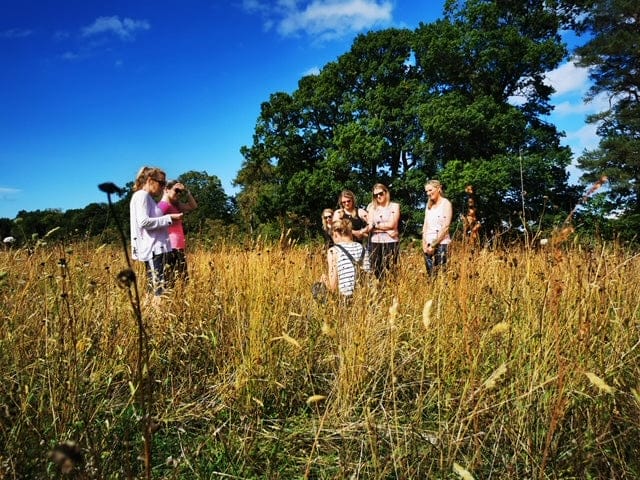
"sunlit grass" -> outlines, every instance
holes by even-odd
[[[397,276],[384,284],[371,283],[348,307],[334,300],[315,302],[309,289],[325,269],[322,249],[283,242],[275,247],[259,241],[242,247],[222,244],[210,249],[196,248],[188,256],[192,280],[168,295],[160,312],[145,300],[141,308],[151,347],[149,371],[153,380],[153,473],[157,478],[216,478],[217,473],[237,478],[441,478],[470,475],[476,478],[631,478],[639,476],[640,421],[639,386],[640,261],[634,254],[610,245],[587,249],[465,251],[459,244],[453,249],[447,273],[428,280],[420,252],[405,247]],[[45,478],[60,468],[59,447],[72,440],[83,456],[66,464],[78,478],[134,478],[142,472],[140,418],[136,400],[137,330],[131,304],[115,277],[126,265],[117,247],[79,243],[69,246],[0,252],[0,373],[0,436],[7,450],[0,450],[0,478]]]

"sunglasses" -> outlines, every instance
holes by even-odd
[[[158,183],[159,185],[163,187],[165,186],[167,182],[164,180],[159,180],[155,178],[151,177],[151,179]]]
[[[174,189],[174,192],[179,195],[181,195],[184,191],[185,190],[179,189]]]
[[[387,193],[384,191],[380,191],[378,192],[374,192],[374,196],[377,197],[381,197],[385,195]]]
[[[330,215],[322,217],[326,220],[329,219],[330,219],[333,217]]]

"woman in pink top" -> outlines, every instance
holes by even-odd
[[[432,179],[425,184],[425,189],[428,199],[425,211],[425,215],[422,232],[422,242],[426,268],[429,275],[435,275],[441,267],[446,264],[447,258],[448,246],[451,242],[449,231],[453,213],[451,202],[442,195],[442,185],[438,180]]]
[[[382,279],[387,271],[395,269],[397,265],[399,254],[399,235],[400,205],[395,202],[391,202],[389,189],[384,185],[379,183],[372,188],[373,198],[367,209],[367,217],[368,225],[367,230],[370,234],[369,240],[370,258],[372,269],[378,279]]]
[[[185,236],[182,221],[178,221],[170,225],[168,229],[169,237],[172,249],[167,262],[167,279],[172,287],[177,277],[188,281],[188,272],[185,253]],[[183,183],[173,180],[166,184],[162,199],[158,204],[159,209],[165,214],[172,213],[187,213],[197,208],[197,203],[189,190],[186,189]],[[182,201],[183,197],[186,201]]]

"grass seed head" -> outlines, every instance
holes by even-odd
[[[470,472],[466,469],[456,462],[454,462],[453,467],[453,471],[457,474],[464,480],[474,480],[474,478]]]
[[[314,404],[326,399],[327,397],[323,395],[311,395],[306,401],[307,404],[309,405]]]
[[[595,374],[591,372],[585,372],[585,374],[592,384],[596,387],[601,391],[605,393],[612,394],[614,393],[615,389],[609,385],[601,378]]]
[[[286,342],[299,349],[301,346],[299,342],[295,339],[290,336],[285,332],[283,332],[281,338],[286,341]]]
[[[493,326],[490,332],[491,335],[501,335],[509,331],[510,327],[509,323],[502,321],[504,322],[500,322]]]
[[[326,321],[321,325],[321,330],[322,334],[326,335],[332,338],[336,336],[335,328],[334,330]]]
[[[395,324],[395,320],[398,314],[398,302],[397,297],[394,297],[393,302],[389,309],[389,322],[392,326],[393,325]]]
[[[422,318],[424,327],[428,330],[431,322],[431,310],[433,302],[433,301],[434,300],[430,299],[424,303]]]
[[[483,384],[484,387],[488,390],[494,388],[501,378],[507,372],[507,368],[505,362],[497,368]]]

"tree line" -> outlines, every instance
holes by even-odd
[[[49,239],[54,240],[65,239],[70,240],[91,238],[108,243],[118,241],[117,221],[128,233],[129,223],[129,204],[133,191],[133,182],[129,182],[123,189],[124,193],[113,201],[113,210],[105,203],[93,203],[81,209],[55,210],[20,211],[14,220],[0,218],[0,236],[13,236],[19,244],[32,245]],[[198,200],[199,207],[184,218],[184,228],[190,233],[209,238],[219,237],[221,228],[234,224],[235,200],[226,194],[219,178],[206,172],[189,171],[180,175],[177,180],[185,184]],[[226,237],[231,236],[227,230]]]
[[[355,191],[362,206],[369,202],[373,183],[382,182],[390,187],[394,200],[401,202],[405,234],[418,234],[424,202],[423,185],[427,178],[439,178],[459,214],[466,206],[465,188],[473,185],[483,236],[519,235],[529,231],[550,231],[571,219],[584,233],[633,239],[640,223],[639,174],[640,110],[640,3],[628,0],[583,0],[561,1],[535,0],[448,0],[440,19],[411,30],[394,28],[357,35],[349,51],[324,66],[318,74],[301,77],[295,92],[274,92],[261,106],[251,144],[240,148],[244,160],[233,183],[240,191],[233,197],[226,196],[218,179],[203,172],[189,172],[181,180],[197,195],[192,180],[204,183],[198,210],[187,220],[189,229],[205,233],[214,221],[232,225],[243,234],[277,235],[286,230],[302,240],[316,235],[321,209],[335,206],[338,193],[345,188]],[[597,126],[601,141],[597,149],[582,153],[576,162],[582,170],[581,185],[569,186],[567,169],[572,161],[572,151],[560,143],[564,134],[548,121],[553,90],[545,81],[545,75],[569,58],[590,69],[592,86],[589,96],[608,94],[610,108],[587,119]],[[55,217],[67,228],[86,227],[107,218],[105,205],[93,204],[78,212],[19,212],[24,237],[50,228]],[[572,52],[560,38],[563,29],[575,31],[585,42]],[[580,203],[586,187],[605,178],[608,182],[586,202]],[[1,219],[0,231],[16,233],[16,222]],[[123,217],[128,218],[128,198],[118,201]],[[107,223],[95,226],[98,232],[108,229]]]

